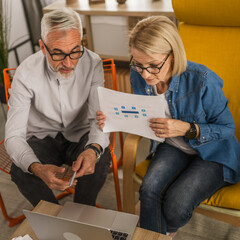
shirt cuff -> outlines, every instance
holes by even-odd
[[[29,153],[25,153],[23,157],[19,163],[20,164],[15,164],[18,165],[25,173],[29,173],[32,174],[29,170],[30,165],[35,162],[42,163],[37,159],[35,154],[31,152],[27,152]]]

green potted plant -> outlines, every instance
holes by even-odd
[[[6,102],[4,88],[3,73],[3,69],[8,67],[8,45],[9,41],[10,25],[11,14],[9,14],[10,12],[10,6],[11,2],[8,0],[0,0],[0,98],[1,102],[7,103]]]

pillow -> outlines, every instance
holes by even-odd
[[[220,207],[240,210],[240,182],[233,185],[227,186],[220,189],[214,194],[210,197],[201,203],[208,205]]]
[[[141,162],[136,166],[135,171],[135,172],[139,177],[143,178],[145,175],[147,171],[148,167],[150,163],[150,160],[145,160]]]

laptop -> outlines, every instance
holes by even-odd
[[[117,239],[122,240],[131,240],[135,229],[139,219],[139,216],[107,209],[103,209],[92,206],[70,202],[66,202],[62,209],[57,216],[52,216],[40,213],[33,212],[26,210],[23,211],[38,239],[41,240],[109,240]]]

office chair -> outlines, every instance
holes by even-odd
[[[205,65],[215,72],[223,79],[224,83],[223,90],[229,101],[229,107],[235,121],[236,130],[235,134],[240,142],[240,107],[239,109],[240,97],[239,93],[240,85],[240,70],[239,66],[240,58],[240,47],[239,43],[240,37],[240,17],[235,17],[240,15],[240,1],[232,1],[231,4],[226,0],[220,2],[216,0],[209,1],[199,0],[172,0],[174,12],[179,22],[178,28],[185,48],[188,60],[200,63]],[[149,164],[149,160],[145,160],[136,166],[136,155],[138,144],[142,137],[131,134],[128,134],[124,141],[123,158],[123,211],[131,213],[135,213],[135,192],[139,190],[142,180],[146,173]],[[195,211],[217,219],[234,225],[240,227],[240,183],[222,188],[219,190],[208,199],[205,200]]]
[[[121,161],[121,155],[118,161],[115,152],[115,133],[110,133],[110,143],[109,147],[112,158],[112,165],[110,169],[113,171],[115,187],[116,196],[117,204],[118,211],[122,211],[121,198],[119,183],[118,174],[118,165]],[[105,86],[110,89],[117,90],[116,74],[116,70],[115,65],[113,59],[107,59],[103,61],[103,65],[105,82]],[[4,146],[4,139],[0,143],[0,170],[10,175],[11,164],[12,162],[8,155]],[[11,82],[13,78],[15,72],[15,68],[7,68],[3,70],[4,80],[6,99],[8,105],[8,100],[11,94]],[[9,222],[9,226],[11,227],[21,222],[25,218],[24,214],[15,218],[10,217],[7,213],[6,208],[0,192],[0,205],[4,218]],[[75,192],[73,187],[70,187],[64,191],[56,196],[57,199],[60,199],[66,196]],[[71,167],[65,165],[63,166],[67,168],[64,174],[57,176],[63,179],[68,180],[72,174]],[[123,138],[122,133],[119,133],[120,149],[122,154],[123,144]]]

